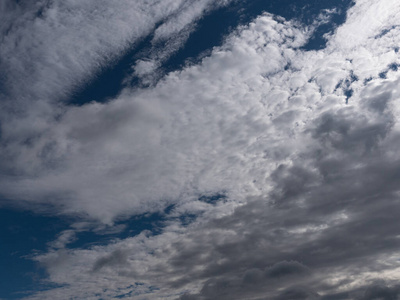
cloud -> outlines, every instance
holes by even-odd
[[[64,137],[68,132],[49,132],[51,127],[56,126],[65,114],[71,121],[73,112],[81,111],[62,104],[71,93],[83,86],[95,76],[102,68],[106,68],[122,55],[130,48],[135,47],[140,40],[154,31],[154,41],[160,40],[162,35],[165,40],[178,35],[183,27],[189,26],[205,12],[228,2],[196,1],[196,5],[190,7],[186,1],[154,2],[152,6],[146,1],[132,3],[128,1],[116,4],[87,2],[79,4],[69,1],[61,3],[55,2],[36,1],[35,3],[27,2],[16,3],[6,2],[1,6],[5,17],[12,16],[9,22],[2,22],[3,39],[1,48],[2,88],[3,108],[1,128],[3,146],[0,151],[4,162],[2,168],[4,175],[25,177],[37,172],[53,169],[74,146],[70,142],[70,137]],[[156,27],[157,23],[166,20],[161,27]],[[171,53],[171,49],[164,47],[162,51]],[[90,115],[91,106],[84,109]],[[35,198],[34,193],[29,192],[29,198]],[[115,124],[108,122],[109,129]],[[183,25],[177,27],[178,22]],[[84,99],[89,102],[93,99]],[[103,123],[99,118],[97,122]]]
[[[127,253],[119,249],[117,249],[109,255],[106,256],[98,259],[94,264],[92,272],[93,271],[94,272],[98,271],[107,266],[114,267],[117,265],[122,265],[126,263],[128,258]]]
[[[266,270],[266,275],[269,277],[273,278],[286,276],[290,275],[301,274],[306,273],[308,269],[300,263],[293,261],[290,262],[284,261],[274,265]]]
[[[309,300],[320,299],[320,297],[317,293],[310,291],[306,288],[300,287],[293,287],[282,292],[276,299],[280,299],[305,300]]]
[[[48,244],[51,248],[60,249],[65,248],[66,245],[76,240],[75,231],[73,230],[65,230],[59,234],[56,240],[53,241]]]
[[[49,273],[49,281],[62,287],[37,294],[32,299],[53,299],[58,295],[112,298],[124,293],[138,299],[145,298],[147,293],[168,299],[326,299],[366,291],[359,297],[396,297],[397,289],[393,283],[399,280],[398,246],[399,174],[398,74],[392,69],[385,80],[378,75],[397,59],[398,27],[393,27],[388,34],[380,35],[383,29],[396,24],[399,5],[392,1],[377,2],[357,1],[348,14],[348,20],[330,37],[326,49],[305,52],[301,47],[307,42],[308,31],[297,24],[266,14],[260,16],[247,26],[240,27],[227,38],[223,46],[216,48],[200,63],[169,74],[155,86],[147,89],[124,90],[118,98],[106,103],[91,103],[78,107],[63,107],[62,114],[43,125],[46,130],[18,147],[10,145],[3,149],[12,158],[13,166],[2,161],[2,168],[9,172],[0,185],[4,197],[59,206],[64,213],[79,213],[109,225],[120,215],[162,210],[169,204],[175,204],[161,233],[156,236],[144,231],[138,236],[115,240],[110,244],[81,249],[51,249],[34,257]],[[227,197],[214,205],[199,200],[200,196],[222,193]],[[198,216],[193,222],[184,225],[177,217],[191,212]],[[382,2],[387,8],[372,22],[363,17],[382,10]],[[375,287],[377,279],[385,280],[384,287]]]
[[[192,2],[184,1],[122,1],[112,5],[106,1],[87,1],[81,4],[74,1],[21,1],[17,3],[7,0],[2,5],[1,11],[3,20],[0,26],[2,41],[0,66],[2,70],[1,83],[2,98],[10,99],[6,106],[24,111],[20,106],[33,101],[29,106],[33,106],[42,101],[55,103],[61,100],[66,101],[70,95],[83,87],[102,70],[112,65],[128,50],[137,47],[140,40],[153,33],[153,43],[162,40],[168,40],[181,34],[184,29],[193,25],[204,13],[230,1],[213,1],[205,0]],[[171,47],[164,47],[163,51],[158,51],[160,56],[164,52],[170,53],[174,51]],[[177,41],[175,48],[181,47]],[[94,99],[84,99],[89,102]]]
[[[191,10],[187,6],[187,1],[126,1],[111,5],[109,2],[87,1],[79,4],[74,1],[21,1],[17,3],[6,0],[2,6],[2,21],[0,29],[2,33],[0,56],[0,67],[2,71],[0,78],[0,91],[2,99],[1,127],[2,147],[1,154],[4,159],[10,161],[2,172],[15,174],[12,165],[26,164],[28,168],[37,157],[31,157],[25,147],[36,147],[38,139],[46,133],[70,108],[67,104],[69,97],[84,87],[103,70],[113,66],[127,51],[136,47],[143,38],[158,30],[157,24],[166,20],[172,20],[163,24],[164,39],[179,34],[179,28],[172,28],[179,20],[189,26],[207,10],[226,2],[196,1],[198,9]],[[39,160],[52,153],[61,151],[53,149],[57,143],[49,141],[39,155]],[[59,159],[56,153],[55,157],[45,159],[54,161]],[[170,54],[172,50],[165,46],[164,50]],[[95,99],[83,99],[84,103]],[[12,158],[19,155],[27,158],[20,158]]]
[[[153,36],[151,40],[149,49],[143,50],[144,57],[137,59],[133,68],[133,74],[140,79],[141,85],[152,85],[162,78],[165,72],[162,69],[164,64],[175,52],[184,47],[186,41],[192,32],[196,29],[198,21],[213,10],[228,5],[231,1],[186,1],[178,12],[172,15],[154,31]],[[124,82],[129,82],[132,78],[127,77]]]
[[[354,52],[344,49],[336,34],[326,50],[306,52],[298,48],[307,41],[307,32],[294,23],[275,20],[271,15],[264,15],[247,27],[241,27],[227,39],[225,43],[201,63],[170,74],[154,88],[132,91],[127,89],[116,99],[107,103],[90,103],[80,107],[63,107],[61,115],[41,120],[37,128],[44,128],[39,134],[33,134],[10,123],[5,123],[10,134],[22,131],[26,139],[22,142],[9,144],[2,150],[7,159],[3,168],[11,175],[4,181],[3,196],[9,199],[23,199],[29,202],[50,202],[54,205],[61,205],[64,212],[84,214],[110,223],[118,214],[163,209],[168,203],[185,201],[202,194],[228,191],[230,198],[238,202],[243,201],[250,194],[264,193],[270,188],[267,178],[280,162],[293,159],[295,153],[305,150],[310,137],[301,133],[305,127],[314,131],[314,136],[335,143],[342,143],[333,139],[336,133],[339,138],[348,121],[344,115],[353,112],[344,108],[346,93],[336,86],[354,76],[359,79],[349,81],[347,89],[353,89],[352,106],[357,105],[360,91],[368,90],[363,86],[365,66],[357,64],[354,57],[361,49],[374,56],[395,53],[386,43],[384,52],[361,42]],[[371,131],[378,130],[384,135],[387,124],[372,124],[347,144],[349,150]],[[379,135],[372,134],[365,147],[372,147]],[[382,69],[377,67],[372,75],[377,78]],[[314,129],[309,126],[312,120],[318,120]],[[342,25],[351,27],[351,22]],[[13,174],[19,174],[16,181]],[[365,121],[362,126],[369,126]]]
[[[285,55],[292,55],[291,45],[299,45],[304,41],[300,30],[273,20],[270,16],[265,16],[242,33],[243,40],[233,36],[224,49],[216,50],[214,55],[204,60],[202,64],[171,74],[154,89],[123,92],[119,98],[106,104],[93,103],[78,107],[68,108],[57,121],[50,121],[49,127],[31,142],[20,145],[17,152],[14,144],[5,149],[13,163],[13,172],[23,174],[18,184],[25,186],[16,193],[14,177],[10,177],[5,197],[37,202],[53,198],[52,204],[63,203],[66,211],[87,213],[91,217],[100,218],[107,222],[120,213],[134,210],[138,213],[162,207],[165,202],[179,200],[191,195],[230,189],[233,181],[242,182],[247,174],[240,171],[240,164],[249,161],[248,147],[255,147],[255,156],[262,160],[263,153],[258,151],[257,139],[267,133],[268,129],[275,130],[264,117],[266,113],[262,99],[266,92],[259,93],[261,87],[266,83],[261,76],[278,72],[286,63]],[[284,37],[297,35],[281,55]],[[251,44],[257,36],[260,46],[268,42],[268,47],[255,49]],[[270,35],[263,30],[272,32],[276,30],[283,35]],[[63,199],[53,199],[54,194],[63,195]],[[255,173],[265,171],[253,169]]]
[[[398,285],[390,287],[383,284],[376,283],[378,284],[369,285],[366,289],[363,296],[359,299],[371,300],[369,299],[386,299],[388,300],[393,299],[397,299],[399,296],[400,290]]]

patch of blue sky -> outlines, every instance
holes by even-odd
[[[120,295],[115,296],[114,298],[121,299],[125,299],[129,297],[141,295],[146,294],[150,294],[155,291],[159,290],[159,288],[155,286],[149,286],[148,285],[147,290],[139,292],[137,292],[137,288],[145,286],[145,284],[138,282],[135,283],[135,284],[128,287],[125,289],[132,289],[128,292],[125,292],[120,294]]]
[[[106,230],[102,231],[82,231],[76,233],[76,239],[66,246],[71,249],[76,248],[86,249],[96,245],[107,245],[111,241],[117,239],[124,239],[136,236],[145,231],[152,235],[158,235],[162,233],[167,223],[171,221],[178,221],[183,226],[187,226],[195,221],[198,217],[198,215],[191,213],[176,214],[174,210],[177,207],[174,205],[168,205],[162,212],[146,213],[132,216],[126,219],[118,220],[114,223],[114,228],[120,228],[122,229],[115,232]],[[227,199],[226,195],[222,193],[215,193],[217,194],[203,195],[198,198],[199,201],[214,205]]]
[[[326,44],[324,35],[331,32],[338,26],[345,22],[347,9],[353,4],[351,0],[312,1],[306,0],[293,1],[293,0],[278,0],[269,1],[258,0],[254,1],[247,1],[233,2],[230,6],[221,8],[205,16],[199,23],[196,31],[192,33],[182,49],[181,49],[167,61],[166,65],[167,71],[172,71],[182,66],[187,59],[195,59],[205,52],[213,47],[221,45],[224,37],[234,28],[240,25],[247,24],[259,15],[266,12],[281,16],[288,20],[297,19],[307,25],[312,24],[317,16],[325,9],[336,9],[337,13],[333,14],[330,22],[322,25],[318,28],[310,40],[308,44],[304,46],[304,50],[316,50],[324,48]]]
[[[174,206],[168,206],[163,212],[159,212],[148,214],[142,214],[133,216],[127,219],[120,220],[115,222],[114,227],[123,229],[116,232],[98,231],[84,231],[76,233],[76,240],[68,244],[68,248],[80,248],[82,249],[89,248],[95,245],[106,245],[111,241],[117,239],[124,239],[138,235],[144,231],[151,233],[153,235],[157,235],[161,233],[169,213]]]
[[[347,79],[339,81],[340,82],[336,85],[335,90],[340,89],[342,89],[343,93],[346,97],[346,102],[347,104],[349,100],[352,96],[354,92],[355,91],[351,88],[351,84],[354,82],[358,81],[360,79],[353,73],[355,72],[351,71]],[[367,81],[363,83],[365,84],[369,81]]]
[[[40,291],[44,291],[58,286],[46,284],[44,280],[47,275],[45,272],[37,263],[30,259],[33,254],[44,252],[49,248],[48,243],[56,239],[60,232],[70,229],[70,225],[74,220],[63,217],[46,216],[32,213],[33,212],[1,208],[0,211],[0,225],[2,229],[0,232],[0,264],[2,267],[0,273],[0,299],[20,299]],[[146,230],[155,234],[159,233],[172,207],[168,207],[163,213],[145,214],[133,217],[127,220],[116,222],[116,226],[123,224],[126,230],[116,233],[109,233],[90,231],[79,232],[75,241],[67,245],[67,248],[88,248],[95,244],[107,244],[113,239],[119,238],[121,239],[137,235]]]
[[[182,68],[188,61],[197,62],[202,56],[213,48],[222,44],[224,37],[239,25],[246,24],[265,11],[283,17],[288,20],[296,19],[306,25],[312,24],[317,16],[324,10],[336,9],[336,13],[332,15],[330,21],[317,28],[310,40],[302,49],[307,50],[315,50],[324,49],[326,42],[324,35],[330,33],[345,21],[347,9],[353,4],[353,0],[338,0],[320,1],[300,0],[296,1],[290,0],[274,0],[270,1],[260,0],[234,1],[228,6],[219,8],[206,14],[198,21],[195,29],[181,48],[173,54],[163,63],[162,70],[167,73]],[[104,102],[118,95],[125,83],[124,79],[129,75],[133,78],[128,82],[132,88],[140,85],[140,79],[132,75],[132,67],[136,59],[145,58],[147,54],[152,48],[151,42],[154,32],[138,43],[107,67],[102,68],[94,78],[78,87],[67,102],[74,105],[82,105],[91,101]]]
[[[392,64],[389,64],[385,70],[380,73],[379,72],[379,77],[383,79],[386,79],[387,77],[387,73],[388,75],[389,71],[397,72],[400,66],[400,64],[394,63],[390,63]]]
[[[27,211],[8,209],[0,209],[0,225],[2,229],[0,233],[0,239],[1,243],[0,252],[0,264],[2,267],[0,273],[0,298],[9,299],[19,299],[38,291],[42,291],[55,287],[49,286],[42,281],[47,275],[39,265],[30,259],[31,255],[36,253],[45,252],[49,247],[48,243],[54,241],[61,232],[69,229],[74,220],[63,217],[46,216],[37,214]],[[82,231],[76,233],[76,239],[72,242],[66,245],[67,248],[74,249],[86,249],[96,245],[105,245],[115,239],[123,239],[135,236],[146,230],[154,235],[160,234],[174,206],[169,206],[164,211],[159,213],[145,214],[134,216],[128,219],[117,221],[114,227],[117,228],[122,225],[123,230],[115,232],[106,230],[102,231]],[[184,219],[185,215],[180,217]]]
[[[35,252],[45,251],[47,247],[47,243],[55,238],[59,232],[68,228],[69,224],[68,219],[34,214],[28,211],[22,211],[2,208],[0,211],[0,240],[1,244],[0,249],[0,263],[1,267],[0,276],[0,298],[11,299],[18,299],[24,296],[31,290],[47,289],[40,285],[40,281],[46,274],[38,267],[36,263],[29,259],[30,255]]]
[[[399,27],[400,26],[391,26],[391,27],[383,29],[379,34],[374,37],[377,39],[378,39],[386,35],[392,31],[393,30]]]
[[[138,43],[132,46],[130,50],[125,53],[118,59],[113,62],[107,67],[103,67],[90,81],[85,83],[74,91],[68,102],[70,104],[79,106],[93,101],[98,102],[106,102],[110,99],[116,97],[123,87],[123,80],[131,71],[134,60],[148,45],[150,43],[153,36],[149,35]],[[137,81],[133,82],[137,84]]]
[[[227,197],[224,193],[215,193],[217,194],[207,195],[200,196],[198,200],[204,202],[211,204],[216,204],[217,202],[224,201],[228,198]]]
[[[48,243],[54,241],[61,232],[69,229],[73,221],[64,217],[45,216],[26,211],[7,209],[0,209],[0,216],[1,236],[0,261],[2,268],[0,272],[0,298],[11,299],[19,299],[33,290],[37,291],[49,288],[40,281],[46,277],[45,272],[29,257],[34,253],[45,252],[49,247]],[[122,229],[115,231],[98,231],[92,230],[77,232],[75,240],[65,246],[70,249],[87,249],[95,245],[106,245],[116,239],[124,239],[138,235],[144,231],[148,232],[152,235],[159,235],[168,222],[177,221],[183,226],[187,226],[196,220],[198,215],[191,213],[184,213],[177,215],[174,211],[175,205],[170,205],[161,212],[133,216],[127,219],[116,221],[113,227]],[[227,198],[223,193],[199,196],[199,200],[213,205]]]

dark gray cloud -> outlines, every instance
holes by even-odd
[[[364,300],[395,300],[399,299],[400,295],[400,286],[398,285],[392,286],[388,286],[384,284],[380,283],[381,284],[377,283],[369,286],[366,288],[363,294],[359,299]]]
[[[308,269],[303,265],[295,261],[284,261],[275,264],[269,268],[268,267],[265,271],[267,277],[274,278],[292,275],[301,274],[307,273]]]
[[[293,287],[285,290],[274,299],[279,300],[314,300],[321,299],[321,298],[317,293],[313,292],[306,288],[302,287]]]
[[[105,267],[113,267],[125,264],[127,263],[128,254],[127,252],[120,249],[117,249],[110,254],[100,258],[95,261],[92,271],[96,272],[100,270]]]
[[[356,111],[350,107],[327,113],[316,119],[309,133],[315,142],[311,150],[298,155],[291,165],[281,165],[270,175],[274,185],[271,195],[273,202],[255,201],[237,209],[232,215],[213,221],[203,230],[209,234],[192,239],[197,252],[191,252],[190,264],[186,256],[190,250],[178,252],[172,261],[176,265],[186,265],[190,268],[196,263],[203,264],[203,260],[198,260],[197,255],[207,253],[207,263],[203,271],[193,275],[197,278],[209,278],[198,295],[202,299],[209,299],[218,294],[221,299],[242,299],[246,297],[263,297],[281,299],[334,299],[338,288],[351,290],[351,285],[368,280],[362,273],[385,277],[383,273],[398,268],[398,264],[391,265],[388,259],[397,253],[399,248],[400,204],[399,197],[400,161],[392,152],[398,145],[398,134],[394,128],[393,113],[386,108],[396,100],[389,94],[391,83],[385,83],[367,98],[361,99],[366,110]],[[369,285],[360,299],[397,299],[398,288],[379,285]],[[236,233],[221,244],[208,238],[216,230]],[[340,295],[337,299],[350,299],[353,297]],[[299,285],[303,288],[291,288]],[[381,90],[389,91],[382,94]],[[279,292],[284,287],[284,292]]]

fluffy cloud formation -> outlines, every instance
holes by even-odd
[[[108,222],[115,216],[128,210],[143,212],[164,202],[189,199],[198,194],[227,191],[243,198],[242,189],[258,191],[263,185],[266,169],[258,167],[258,162],[265,164],[263,140],[268,133],[274,134],[278,126],[272,125],[282,119],[266,118],[267,112],[274,113],[278,108],[267,108],[267,97],[273,97],[264,78],[281,70],[294,52],[291,48],[299,46],[305,41],[300,30],[273,20],[270,16],[265,16],[238,37],[232,36],[225,47],[217,50],[201,64],[170,75],[155,88],[136,91],[125,90],[118,99],[104,104],[92,103],[79,107],[69,108],[31,143],[25,143],[17,150],[25,152],[18,157],[16,172],[23,172],[22,180],[16,180],[12,176],[10,182],[4,182],[4,194],[9,197],[37,201],[53,198],[55,204],[62,202],[67,211],[82,212]],[[301,112],[287,113],[293,118]],[[285,92],[276,91],[283,100]],[[287,46],[284,39],[293,39]],[[276,143],[281,143],[282,139],[277,138]],[[248,165],[244,170],[240,165]],[[258,45],[252,45],[256,39]],[[57,199],[60,194],[64,199]],[[276,163],[271,161],[266,165]]]
[[[358,94],[365,81],[376,78],[391,64],[396,64],[395,40],[390,45],[386,34],[376,40],[383,27],[372,28],[374,35],[365,37],[353,51],[344,46],[342,34],[351,29],[358,16],[364,14],[361,3],[348,13],[357,14],[332,37],[326,50],[315,52],[305,52],[299,49],[306,41],[308,32],[293,24],[277,20],[267,14],[245,28],[241,28],[200,64],[170,74],[154,88],[134,91],[127,89],[116,99],[107,103],[91,103],[78,107],[60,107],[51,114],[41,111],[45,116],[33,120],[42,131],[33,133],[24,131],[20,126],[30,126],[30,120],[23,122],[18,118],[18,125],[8,128],[15,123],[4,123],[4,136],[13,135],[3,151],[7,159],[2,163],[10,175],[2,181],[3,197],[61,205],[65,211],[83,213],[108,223],[116,216],[125,212],[140,213],[164,208],[167,203],[187,201],[202,194],[224,192],[239,203],[250,195],[264,194],[271,187],[267,178],[280,162],[293,159],[297,153],[307,147],[309,136],[301,134],[310,122],[327,110],[335,111],[345,105],[345,98],[351,90],[354,95],[351,105],[357,105]],[[25,139],[14,141],[20,131]],[[373,56],[377,65],[366,64]]]
[[[1,23],[2,41],[0,66],[2,70],[1,87],[0,92],[2,97],[1,130],[2,145],[1,150],[2,161],[1,169],[6,181],[25,181],[61,167],[63,157],[70,156],[73,145],[76,138],[72,128],[61,128],[59,120],[65,118],[71,121],[75,118],[95,113],[96,108],[89,106],[82,109],[75,109],[64,105],[62,101],[93,78],[100,69],[112,63],[130,48],[134,48],[141,39],[153,32],[154,42],[174,38],[188,27],[206,11],[228,3],[228,1],[196,1],[196,5],[190,6],[191,1],[143,1],[111,3],[65,1],[61,2],[37,1],[33,3],[29,1],[20,2],[6,1],[1,5],[1,12],[6,20]],[[2,195],[9,199],[31,200],[40,197],[46,202],[53,197],[59,198],[59,194],[35,195],[37,193],[29,188],[22,197],[6,193]],[[177,47],[164,47],[165,56]],[[48,183],[38,190],[54,190]],[[135,108],[125,115],[130,119]],[[94,123],[101,122],[101,118],[95,117]],[[69,194],[68,188],[60,194],[64,195]],[[59,127],[55,132],[51,127]],[[20,192],[25,188],[17,187]],[[112,118],[120,118],[115,114]],[[67,195],[68,199],[75,196]],[[58,203],[64,200],[56,199]],[[64,124],[69,127],[73,124]],[[162,25],[157,27],[162,20]],[[113,126],[112,122],[107,124]],[[69,132],[59,132],[65,130]]]
[[[348,12],[348,20],[329,39],[326,49],[306,52],[301,48],[309,37],[309,31],[298,24],[265,14],[230,35],[222,47],[216,48],[200,63],[168,75],[153,88],[138,90],[125,89],[118,98],[106,103],[91,103],[78,107],[62,107],[41,134],[22,144],[12,144],[3,151],[11,153],[13,167],[2,161],[2,167],[10,172],[0,184],[3,195],[10,199],[22,199],[27,202],[57,205],[66,213],[80,213],[107,224],[124,214],[161,211],[169,204],[175,205],[165,220],[165,227],[159,236],[144,232],[137,236],[86,249],[67,249],[66,244],[75,237],[72,231],[65,231],[52,245],[48,252],[34,257],[49,271],[49,281],[62,287],[36,294],[32,299],[53,299],[58,297],[156,299],[361,299],[396,299],[399,294],[398,230],[399,194],[398,182],[399,172],[399,79],[397,74],[400,6],[394,1],[366,1],[358,1]],[[211,195],[224,192],[227,201],[213,204],[198,200],[201,195]],[[189,224],[183,224],[181,217],[190,214],[198,216]]]

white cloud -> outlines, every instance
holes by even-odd
[[[164,75],[162,68],[164,62],[173,54],[182,48],[192,32],[196,29],[198,21],[213,10],[229,4],[231,0],[226,1],[222,0],[216,1],[186,1],[179,11],[171,16],[155,30],[151,42],[151,47],[145,54],[146,58],[141,58],[136,61],[134,68],[134,75],[138,77],[143,84],[152,85]],[[132,78],[127,77],[124,81],[128,82]]]
[[[49,247],[56,249],[64,249],[67,244],[71,243],[76,240],[76,235],[74,230],[64,230],[58,235],[57,239],[49,243],[48,244]]]
[[[117,214],[161,209],[166,203],[190,199],[191,195],[209,192],[226,191],[240,202],[250,194],[268,190],[266,179],[277,162],[288,160],[305,146],[300,133],[307,124],[325,110],[345,106],[344,94],[337,84],[349,78],[351,70],[360,80],[349,84],[356,92],[362,88],[362,80],[367,72],[376,77],[387,65],[372,66],[358,63],[361,59],[358,50],[364,51],[364,58],[393,56],[395,43],[387,44],[386,37],[384,50],[381,42],[371,43],[360,42],[354,51],[342,47],[344,42],[339,37],[343,30],[351,31],[354,17],[364,13],[356,4],[349,15],[351,19],[331,38],[327,50],[307,52],[295,49],[306,42],[307,33],[293,24],[277,21],[267,14],[248,26],[241,28],[200,64],[170,74],[154,88],[132,92],[126,89],[119,98],[105,104],[91,103],[80,107],[62,108],[60,118],[38,121],[38,115],[33,121],[41,132],[22,145],[6,148],[16,159],[13,172],[19,174],[19,181],[12,176],[3,181],[3,194],[9,198],[38,202],[61,203],[65,211],[83,213],[109,223]],[[18,127],[14,127],[9,133],[15,133]],[[387,22],[394,19],[387,15]],[[284,71],[286,65],[291,67]]]
[[[104,104],[94,103],[67,109],[59,119],[34,142],[34,147],[27,145],[23,148],[25,158],[31,157],[31,166],[21,165],[26,177],[19,181],[7,182],[5,193],[8,197],[25,199],[31,201],[62,201],[68,212],[82,212],[97,218],[103,218],[107,222],[120,213],[131,211],[141,212],[162,207],[165,202],[183,200],[189,195],[203,192],[225,190],[235,194],[244,189],[257,191],[252,182],[255,176],[264,176],[265,170],[252,167],[244,172],[240,165],[253,164],[258,160],[265,161],[257,138],[266,135],[269,130],[276,130],[271,125],[262,99],[268,95],[268,90],[263,91],[263,86],[269,82],[261,77],[279,72],[287,62],[285,55],[292,55],[293,51],[282,43],[285,37],[297,36],[291,44],[295,46],[303,42],[300,30],[275,21],[269,16],[265,16],[242,33],[240,37],[233,36],[223,48],[217,50],[200,65],[191,67],[181,72],[172,73],[154,89],[132,92],[126,90],[117,100]],[[245,182],[236,192],[231,188],[233,182]],[[49,198],[61,192],[64,200]],[[21,187],[16,193],[15,184]]]
[[[66,101],[71,94],[82,88],[103,69],[113,65],[128,50],[138,45],[140,40],[154,31],[157,24],[167,19],[178,21],[182,19],[187,26],[213,5],[209,0],[197,1],[198,5],[203,6],[203,11],[196,9],[189,15],[186,1],[120,1],[113,3],[106,1],[37,1],[21,1],[17,3],[6,1],[1,8],[2,20],[0,27],[2,34],[0,53],[1,82],[2,110],[2,136],[9,143],[22,143],[42,134],[64,110],[62,101]],[[165,38],[178,33],[175,29],[165,25]],[[186,12],[184,17],[180,16],[182,12]],[[83,99],[88,102],[94,99]]]
[[[128,291],[133,279],[144,284],[130,288],[146,294],[153,284],[160,288],[154,295],[174,299],[187,290],[197,299],[205,299],[220,286],[242,286],[241,295],[284,297],[268,287],[244,288],[248,278],[257,278],[275,266],[285,266],[292,270],[304,270],[312,263],[316,273],[299,278],[293,276],[274,285],[283,289],[295,282],[313,287],[303,293],[317,297],[314,287],[325,293],[343,292],[332,283],[349,273],[349,288],[357,288],[364,279],[380,276],[375,271],[364,269],[356,254],[361,252],[373,268],[377,266],[373,261],[395,251],[392,238],[386,251],[376,246],[368,237],[379,240],[384,228],[370,224],[368,220],[380,221],[378,211],[369,197],[375,197],[385,204],[379,212],[383,214],[395,211],[398,188],[389,178],[381,178],[386,173],[396,177],[395,167],[398,161],[398,75],[393,71],[386,81],[378,75],[397,59],[399,5],[392,1],[358,1],[348,14],[348,20],[330,37],[326,49],[306,52],[300,48],[307,40],[308,31],[291,22],[279,21],[267,14],[259,17],[248,26],[240,28],[199,64],[168,75],[153,88],[140,90],[124,90],[118,98],[104,104],[90,103],[80,107],[63,107],[60,117],[40,122],[41,134],[18,148],[14,145],[7,150],[13,153],[15,167],[0,185],[3,195],[9,198],[58,205],[65,213],[80,213],[109,224],[119,215],[161,210],[169,203],[178,203],[177,210],[203,212],[199,220],[186,228],[172,221],[159,236],[141,235],[88,249],[66,250],[63,246],[35,258],[48,269],[50,282],[69,286],[37,294],[40,299],[53,298],[59,293],[73,296],[85,291],[88,300],[101,286],[107,288],[104,297],[116,297],[121,290]],[[199,195],[226,192],[229,202],[212,207],[195,201]],[[339,238],[344,233],[360,235],[360,245]],[[310,260],[306,263],[293,259],[299,253]],[[348,105],[344,89],[354,89]],[[397,279],[395,272],[388,272],[387,280]],[[384,28],[394,28],[385,35],[379,35]],[[366,233],[358,227],[360,223],[370,230]],[[330,286],[321,285],[321,274]],[[232,299],[231,289],[222,289]],[[370,78],[371,82],[365,86],[363,81]],[[370,22],[373,12],[378,16]],[[302,292],[292,289],[285,293]],[[61,235],[57,243],[68,236]]]
[[[122,55],[128,49],[135,46],[139,40],[154,31],[154,41],[161,39],[168,39],[201,17],[204,12],[227,2],[204,0],[193,3],[181,0],[165,1],[120,1],[116,3],[111,3],[107,1],[55,1],[51,2],[39,0],[33,2],[23,1],[19,5],[7,0],[2,6],[2,15],[5,19],[2,23],[0,28],[2,32],[1,65],[8,97],[22,105],[20,101],[34,101],[45,100],[58,101],[65,98],[75,89],[81,87],[103,68],[108,66]],[[156,28],[157,23],[166,20],[160,27]]]

